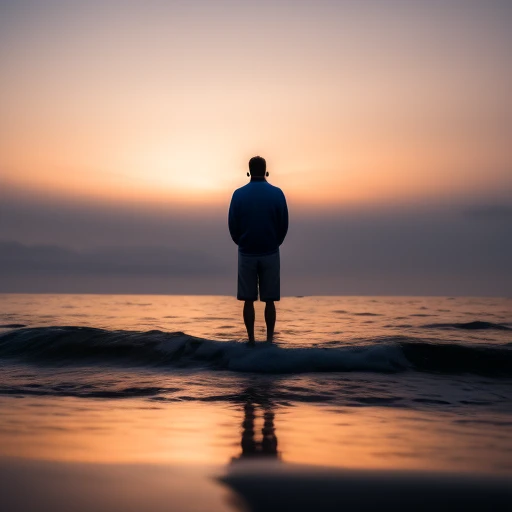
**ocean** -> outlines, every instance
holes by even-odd
[[[234,469],[252,467],[258,476],[249,481],[263,482],[270,470],[260,471],[262,462],[311,486],[338,478],[333,488],[353,488],[346,475],[375,487],[384,475],[395,475],[400,488],[411,475],[428,475],[417,482],[447,481],[448,475],[490,483],[512,480],[512,298],[410,297],[287,297],[277,305],[276,343],[257,342],[256,347],[247,346],[240,301],[224,296],[33,295],[0,294],[0,461],[0,479],[9,490],[11,510],[43,510],[46,498],[49,510],[64,510],[57,498],[37,495],[37,503],[12,490],[16,471],[36,483],[48,474],[48,463],[67,476],[94,466],[93,474],[117,467],[147,467],[164,467],[184,480],[204,482],[171,507],[166,494],[152,509],[181,510],[264,510],[283,509],[277,501],[261,504],[262,495],[233,476]],[[256,339],[265,340],[262,304],[256,304]],[[188,484],[184,483],[158,491],[182,496]],[[327,510],[332,498],[315,502],[318,510]],[[219,498],[217,486],[239,498]],[[490,495],[511,498],[503,486]],[[89,509],[101,510],[100,502],[94,501]],[[277,473],[267,487],[280,480]],[[473,481],[464,488],[477,489]]]

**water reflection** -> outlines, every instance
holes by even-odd
[[[261,459],[280,459],[280,454],[278,451],[278,442],[275,430],[274,421],[275,416],[274,407],[269,390],[267,385],[247,387],[240,397],[243,404],[244,412],[244,418],[242,424],[241,449],[241,454],[231,459],[232,464],[242,460]],[[261,439],[256,433],[256,425],[259,421],[258,410],[262,411],[263,425],[261,431]]]

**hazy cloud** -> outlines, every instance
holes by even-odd
[[[166,247],[119,247],[103,248],[80,252],[63,247],[47,245],[38,245],[28,246],[14,242],[0,242],[0,275],[41,275],[45,276],[60,275],[101,275],[124,276],[189,276],[220,275],[227,274],[229,270],[227,263],[219,260],[199,250],[190,251]]]
[[[80,291],[150,293],[234,293],[236,281],[236,248],[228,234],[226,212],[213,209],[157,212],[55,205],[11,203],[4,201],[0,211],[0,286],[0,291]],[[292,203],[290,230],[282,250],[283,294],[435,294],[505,295],[512,289],[512,240],[509,222],[495,221],[508,218],[510,209],[500,204],[481,207],[432,208],[428,211],[376,211],[314,212],[295,211]],[[475,219],[489,219],[485,223]]]
[[[496,204],[498,205],[492,205],[476,206],[472,208],[467,209],[465,213],[469,217],[478,219],[483,220],[512,221],[512,205]]]

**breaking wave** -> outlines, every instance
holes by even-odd
[[[97,328],[68,326],[58,327],[24,328],[0,334],[0,359],[40,364],[64,366],[70,365],[89,366],[101,364],[128,367],[143,366],[167,369],[180,368],[223,370],[238,372],[273,373],[336,372],[358,371],[363,372],[396,372],[413,370],[436,373],[472,373],[497,377],[512,376],[512,349],[507,346],[473,346],[443,342],[430,342],[412,338],[401,337],[382,340],[368,340],[363,344],[323,348],[313,347],[296,348],[262,343],[250,348],[245,343],[209,340],[191,336],[181,332],[165,332],[154,330],[146,332],[128,331],[111,331]]]

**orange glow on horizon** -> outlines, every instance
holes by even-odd
[[[127,6],[121,11],[110,2],[91,1],[90,11],[60,4],[54,16],[38,16],[46,11],[13,11],[13,21],[5,14],[5,39],[0,54],[6,73],[3,80],[4,100],[0,106],[0,169],[2,182],[30,194],[109,203],[128,202],[221,205],[244,180],[248,159],[256,153],[267,158],[272,182],[281,187],[294,203],[303,207],[400,203],[512,190],[512,158],[509,150],[511,105],[506,85],[510,76],[506,51],[509,33],[501,32],[483,6],[475,11],[432,7],[427,17],[420,7],[381,10],[380,2],[349,10],[342,2],[319,6],[306,3],[292,13],[279,0],[271,10],[241,5],[221,15],[206,2],[201,9],[171,3],[160,12]]]

